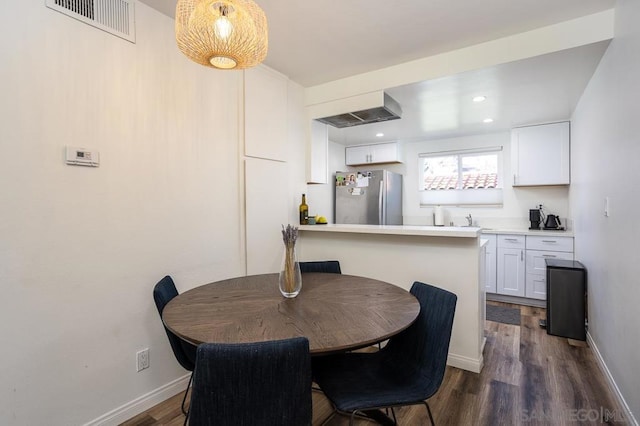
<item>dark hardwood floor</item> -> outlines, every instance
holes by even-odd
[[[428,401],[437,425],[576,425],[628,424],[611,392],[593,354],[585,343],[549,335],[538,326],[538,320],[545,317],[545,309],[521,306],[522,321],[520,326],[487,321],[485,326],[487,340],[484,352],[485,365],[481,374],[476,374],[448,366],[441,389]],[[184,421],[180,408],[182,394],[178,394],[122,424],[128,426],[169,425],[175,426],[182,425]],[[396,409],[399,424],[405,426],[428,425],[429,421],[424,405]],[[321,392],[313,392],[313,426],[320,425],[331,415],[332,408]],[[328,422],[327,426],[348,425],[348,417],[336,416]],[[373,424],[369,421],[358,420],[357,425]],[[509,306],[518,306],[494,302],[489,302]]]

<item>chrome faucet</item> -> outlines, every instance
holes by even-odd
[[[471,214],[469,214],[466,218],[468,221],[468,226],[473,226],[473,223]]]

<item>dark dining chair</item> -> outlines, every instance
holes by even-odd
[[[185,407],[186,399],[193,376],[193,371],[195,366],[196,352],[197,347],[181,339],[164,326],[163,322],[164,328],[168,338],[171,347],[178,362],[183,368],[192,373],[184,395],[181,407],[183,414],[187,415],[187,411]],[[172,299],[178,295],[174,282],[171,277],[167,275],[154,286],[153,295],[156,306],[161,319],[164,308]]]
[[[435,394],[441,385],[444,376],[457,298],[455,294],[424,283],[414,282],[410,292],[417,298],[420,304],[420,312],[415,322],[403,332],[391,338],[387,345],[378,352],[368,353],[359,353],[355,352],[314,358],[313,363],[314,379],[338,412],[351,414],[350,424],[352,424],[356,413],[365,414],[369,410],[374,412],[383,408],[390,408],[396,423],[394,407],[421,404],[425,405],[432,425],[435,425],[430,408],[426,400]]]
[[[339,261],[332,260],[328,261],[313,261],[299,262],[301,273],[308,273],[312,272],[341,274],[341,270]]]
[[[205,343],[198,346],[188,421],[191,426],[300,426],[312,425],[311,373],[311,362],[308,338],[297,337],[289,339],[251,343],[226,344],[220,343]]]

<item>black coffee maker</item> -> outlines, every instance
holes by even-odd
[[[533,230],[538,230],[540,229],[540,225],[542,221],[542,214],[540,209],[530,209],[529,212],[530,228],[528,229]]]

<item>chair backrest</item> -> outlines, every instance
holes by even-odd
[[[311,363],[308,340],[302,337],[283,340],[238,344],[205,343],[198,346],[189,415],[189,424],[193,426],[275,426],[300,426],[311,425],[312,417],[311,376]]]
[[[196,347],[188,343],[181,339],[165,327],[164,327],[172,349],[177,360],[182,367],[189,371],[193,371],[195,365],[196,351]],[[167,275],[155,285],[153,292],[154,300],[159,314],[162,320],[162,315],[164,308],[168,302],[179,294],[171,277]]]
[[[339,261],[332,260],[330,261],[316,261],[300,262],[300,267],[301,273],[315,272],[324,273],[332,273],[341,274],[341,270]]]
[[[390,340],[384,350],[397,364],[402,366],[410,374],[429,379],[421,381],[429,386],[427,393],[435,392],[439,387],[444,376],[457,300],[457,296],[450,292],[424,283],[414,282],[410,291],[418,300],[420,304],[420,312],[415,322],[407,329]]]

